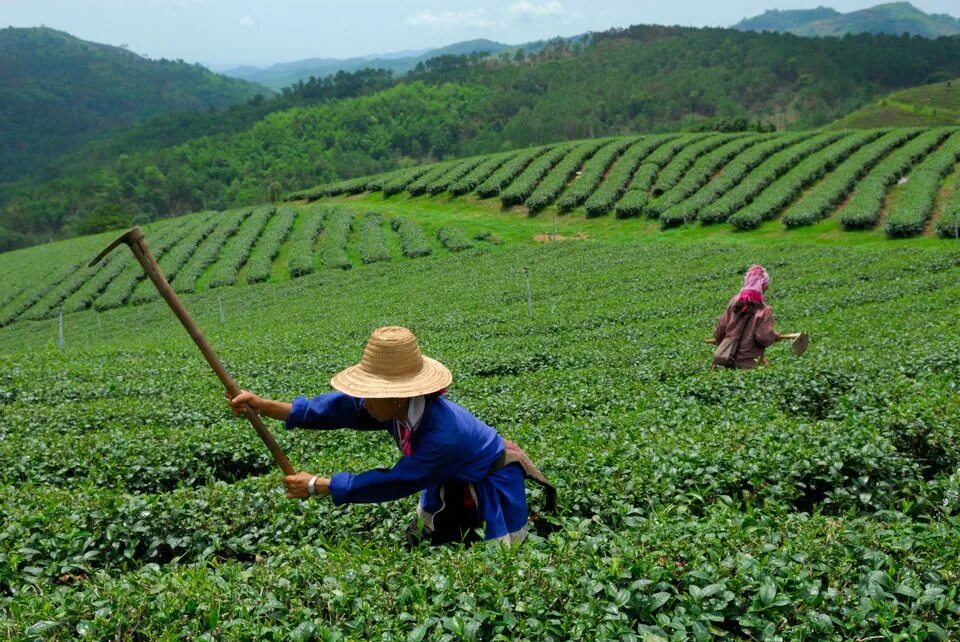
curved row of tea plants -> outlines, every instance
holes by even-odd
[[[751,170],[748,174],[731,189],[703,209],[698,216],[702,224],[712,224],[724,222],[731,216],[752,203],[754,199],[771,185],[805,159],[831,144],[840,141],[844,138],[844,134],[830,132],[819,134],[788,147],[774,154]]]
[[[207,286],[213,288],[235,285],[239,271],[246,263],[254,246],[261,237],[267,224],[276,211],[272,206],[265,206],[256,209],[247,219],[237,232],[230,239],[210,271]]]
[[[592,157],[603,146],[611,143],[605,139],[598,141],[589,141],[580,144],[571,150],[543,179],[526,199],[523,204],[532,212],[539,211],[554,201],[559,193],[565,188],[570,180],[578,170],[582,167],[585,160]]]
[[[893,153],[875,168],[853,193],[839,217],[841,225],[848,230],[870,228],[879,221],[886,196],[890,187],[902,177],[915,165],[938,147],[948,135],[948,131],[943,129],[934,129],[921,134]]]
[[[641,138],[631,145],[623,155],[610,170],[606,180],[594,185],[595,189],[587,199],[584,205],[587,215],[593,217],[602,215],[611,210],[614,205],[624,194],[632,177],[640,164],[653,152],[661,146],[671,141],[676,135],[657,136]]]
[[[210,266],[215,265],[228,241],[241,227],[251,215],[253,210],[247,208],[240,210],[227,212],[220,216],[218,225],[200,244],[174,280],[172,284],[176,291],[189,293],[196,291],[198,281],[203,273],[207,271]]]
[[[245,274],[246,283],[256,283],[268,281],[275,261],[281,249],[286,242],[298,213],[295,208],[287,206],[278,208],[275,216],[268,224],[264,232],[257,241],[249,258],[246,263]]]
[[[165,276],[177,293],[188,294],[213,288],[301,277],[323,268],[348,269],[355,264],[391,260],[391,245],[403,247],[392,252],[412,259],[433,254],[427,231],[417,221],[407,220],[401,230],[398,225],[387,228],[398,240],[389,242],[376,220],[358,226],[358,234],[353,234],[356,211],[348,207],[321,205],[298,206],[283,205],[219,212],[203,212],[177,219],[154,223],[145,230],[147,241]],[[117,248],[92,269],[85,264],[118,233],[113,232],[52,246],[43,246],[6,256],[12,269],[0,273],[0,284],[12,292],[0,308],[0,327],[22,320],[43,321],[57,316],[61,308],[68,315],[91,309],[101,311],[159,300],[157,289],[127,248]],[[438,237],[444,251],[456,252],[474,244],[456,225],[429,225],[431,237],[444,227],[452,230]],[[383,215],[375,215],[382,224]]]
[[[943,144],[938,154],[929,156],[911,172],[909,180],[901,193],[896,207],[887,217],[884,223],[885,233],[891,237],[900,237],[913,236],[922,233],[933,212],[935,201],[940,191],[943,178],[953,171],[960,157],[960,132],[955,132]]]
[[[410,169],[379,177],[366,177],[291,195],[290,200],[380,190],[386,198],[404,189],[412,196],[446,193],[453,197],[472,194],[481,199],[497,196],[505,208],[522,204],[531,215],[552,206],[561,214],[581,207],[589,218],[613,212],[622,219],[643,214],[660,220],[664,229],[698,221],[705,225],[729,221],[735,229],[751,229],[791,208],[783,220],[785,228],[806,226],[840,212],[840,224],[846,229],[870,229],[877,224],[892,183],[930,153],[940,159],[929,161],[940,168],[929,189],[934,203],[944,189],[942,178],[956,166],[957,160],[939,146],[954,129],[914,129],[785,133],[761,135],[727,134],[687,134],[574,142],[426,166],[417,181],[388,190],[385,183],[393,176],[409,176]],[[918,224],[905,201],[902,206],[894,202],[895,215],[886,231],[889,236],[907,236],[922,232],[935,205],[930,205]],[[887,138],[862,150],[857,148],[882,136]],[[912,222],[898,224],[901,217]]]
[[[636,216],[642,213],[644,207],[650,196],[649,192],[661,170],[683,149],[702,140],[704,135],[678,137],[668,141],[659,147],[644,159],[633,174],[625,189],[623,196],[614,206],[614,210],[618,218],[626,218]]]
[[[202,213],[203,220],[179,242],[164,252],[158,260],[161,270],[169,282],[173,282],[181,270],[194,254],[199,246],[213,231],[216,227],[220,217],[219,212]],[[153,283],[148,279],[144,279],[137,285],[129,301],[135,304],[148,302],[156,299],[160,296]]]
[[[422,226],[415,222],[401,217],[397,217],[391,222],[392,228],[399,234],[402,251],[405,257],[410,258],[416,258],[430,255],[432,250]]]
[[[381,215],[375,212],[367,212],[360,221],[359,230],[360,236],[359,249],[362,262],[366,264],[384,261],[389,261],[391,257],[385,241],[383,227],[383,219]]]
[[[954,181],[954,192],[945,206],[943,215],[938,222],[936,228],[937,233],[940,237],[960,240],[960,178]]]
[[[893,150],[901,146],[920,132],[916,130],[894,130],[859,150],[831,172],[824,180],[817,184],[809,197],[789,208],[783,215],[783,222],[788,227],[798,227],[813,224],[825,217],[848,195],[859,181],[879,162]]]
[[[871,142],[881,135],[881,131],[873,130],[852,135],[838,141],[805,159],[762,192],[745,207],[730,216],[728,220],[736,229],[743,230],[753,229],[764,221],[775,217],[784,208],[796,199],[805,188],[831,171],[862,146]]]
[[[522,203],[528,199],[542,179],[550,172],[552,168],[568,155],[575,152],[575,148],[571,143],[557,146],[536,158],[511,182],[509,186],[500,193],[500,200],[503,206],[507,207]]]
[[[669,189],[664,176],[669,168],[665,169],[658,181],[661,196],[649,203],[646,212],[648,217],[657,218],[672,206],[684,201],[705,186],[714,175],[745,150],[763,141],[766,137],[755,135],[726,140],[712,151],[697,157],[695,163],[679,177],[670,178],[672,185]],[[655,185],[654,192],[658,189]]]
[[[769,140],[757,144],[726,163],[715,177],[686,199],[662,212],[659,218],[664,228],[671,227],[696,220],[702,210],[735,187],[755,168],[774,154],[790,146],[798,143],[810,137],[809,133],[774,136]]]
[[[614,162],[623,154],[625,150],[635,145],[638,139],[630,138],[611,141],[596,152],[583,166],[582,171],[576,173],[574,182],[568,185],[563,192],[563,198],[557,202],[557,209],[562,212],[568,211],[584,203],[595,191],[597,185],[603,178]]]

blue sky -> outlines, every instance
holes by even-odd
[[[785,0],[740,0],[725,2],[694,0],[649,1],[641,0],[477,0],[468,3],[419,0],[334,2],[329,0],[0,0],[0,27],[46,25],[91,41],[128,46],[133,51],[154,58],[184,59],[220,69],[241,64],[261,66],[312,57],[337,58],[430,48],[470,39],[486,38],[510,44],[644,23],[702,26],[728,26],[770,8],[784,9],[811,8],[821,4],[846,12],[879,4],[881,0],[823,0],[808,2]],[[958,0],[918,0],[913,3],[926,12],[960,14]]]

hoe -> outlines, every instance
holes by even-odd
[[[89,267],[93,266],[120,244],[128,245],[148,276],[190,335],[232,398],[242,391],[225,369],[222,363],[180,301],[162,273],[156,260],[152,254],[140,227],[134,227],[116,239],[90,262]],[[293,475],[295,471],[284,453],[256,411],[247,405],[244,410],[244,414],[272,454],[275,461],[286,475]]]

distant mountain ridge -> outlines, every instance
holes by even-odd
[[[538,41],[516,45],[509,45],[485,39],[477,39],[452,44],[439,48],[362,56],[344,59],[314,58],[275,64],[266,68],[243,66],[223,71],[225,75],[257,83],[278,91],[310,77],[323,78],[341,71],[351,73],[365,68],[386,69],[397,75],[402,75],[416,68],[418,64],[442,56],[468,56],[475,53],[486,52],[492,55],[522,50],[527,54],[542,50],[557,39]],[[573,42],[581,42],[589,38],[588,33],[561,39]]]
[[[863,33],[879,33],[897,35],[905,33],[931,38],[960,35],[960,19],[946,14],[928,14],[906,2],[892,2],[845,14],[824,6],[809,10],[769,10],[758,16],[742,20],[732,28],[744,31],[769,31],[787,33],[805,37],[828,36]]]
[[[0,183],[17,179],[39,169],[52,160],[107,131],[128,126],[171,112],[222,108],[245,101],[269,90],[244,81],[217,75],[200,66],[177,61],[147,59],[123,48],[84,41],[64,32],[46,28],[12,28],[0,29]]]

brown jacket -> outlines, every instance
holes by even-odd
[[[735,367],[741,369],[749,369],[755,367],[757,357],[763,357],[766,348],[776,342],[778,336],[773,327],[773,316],[772,309],[764,303],[746,323],[737,349]],[[735,295],[731,300],[715,326],[714,337],[718,344],[736,332],[736,325],[737,315],[735,311],[735,305],[739,295]]]

